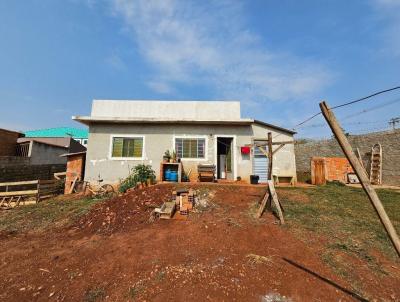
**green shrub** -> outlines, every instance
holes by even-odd
[[[138,184],[146,184],[149,179],[153,182],[156,178],[155,173],[151,166],[152,165],[139,164],[132,169],[130,175],[122,181],[119,187],[119,191],[124,193],[125,192],[129,189],[134,187]]]

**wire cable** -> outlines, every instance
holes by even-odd
[[[366,100],[381,94],[400,89],[400,86],[396,86],[391,88],[379,91],[364,97],[335,106],[330,108],[330,110],[332,110],[350,105]],[[294,131],[299,127],[313,119],[321,114],[322,114],[322,112],[318,112],[301,122],[295,125],[292,129]],[[276,135],[273,139],[283,134],[281,134],[281,133]],[[368,110],[369,111],[372,109]]]
[[[343,107],[357,103],[368,99],[381,94],[389,92],[395,90],[400,89],[400,85],[395,87],[379,91],[367,96],[351,101],[338,105],[335,106],[330,108],[331,110]],[[306,123],[311,120],[317,116],[321,114],[321,112],[318,112],[313,115],[300,123],[295,125],[293,128],[294,129]]]
[[[342,104],[333,107],[330,109],[335,109],[350,105],[356,103],[363,101],[375,96],[388,92],[395,90],[400,89],[400,86],[397,86],[392,88],[380,91],[377,92],[362,98],[355,100]]]

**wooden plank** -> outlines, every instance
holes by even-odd
[[[358,159],[362,167],[365,169],[362,158],[360,152],[359,148],[356,148],[356,152],[357,152]]]
[[[286,145],[284,144],[280,144],[274,151],[273,149],[272,155],[274,155],[276,153]]]
[[[326,102],[321,102],[320,106],[322,113],[336,138],[342,150],[349,161],[359,180],[371,203],[375,209],[391,241],[400,258],[400,240],[375,190],[372,186],[365,170],[361,165],[354,152],[334,114],[329,108]]]
[[[0,187],[5,186],[12,186],[23,185],[38,184],[38,180],[34,180],[32,181],[26,181],[14,182],[10,182],[0,183]]]
[[[270,196],[268,188],[264,196],[260,206],[256,214],[256,218],[260,218],[262,215],[264,211],[268,201],[268,200]]]
[[[58,180],[56,179],[52,180],[39,180],[39,184],[41,185],[50,184],[54,184],[58,182]]]
[[[256,144],[253,146],[266,146],[268,143],[268,139],[262,138],[254,138],[255,141],[265,141],[265,143],[263,144]],[[282,141],[280,142],[273,142],[272,145],[289,144],[296,144],[296,142],[294,141]]]
[[[281,224],[285,224],[284,220],[280,203],[278,199],[278,197],[272,180],[268,180],[268,185],[271,196],[272,201],[273,201],[278,213],[278,214]]]
[[[38,193],[38,190],[27,190],[23,191],[5,192],[0,192],[0,197],[7,196],[13,196],[30,195],[34,195]]]
[[[72,194],[76,183],[78,178],[78,176],[75,176],[75,177],[69,191],[69,194]]]
[[[66,176],[66,172],[57,172],[53,174],[54,178],[58,180],[62,179],[61,178],[61,176]]]
[[[281,142],[272,142],[272,145],[276,145],[287,144],[295,144],[295,141],[283,141]]]
[[[268,158],[269,158],[269,154],[264,148],[260,146],[255,146]]]

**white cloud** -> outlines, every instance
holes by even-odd
[[[120,56],[115,53],[113,53],[105,59],[105,62],[111,67],[116,70],[120,71],[125,69],[126,67],[125,63],[123,61],[120,57]]]
[[[164,94],[170,94],[173,90],[167,83],[158,81],[151,81],[146,84],[151,88],[151,89],[159,93]]]
[[[180,84],[193,85],[203,85],[212,89],[216,97],[239,99],[246,102],[265,100],[283,100],[305,96],[315,93],[327,84],[331,78],[329,72],[317,62],[297,57],[293,54],[275,52],[263,46],[261,37],[247,29],[243,17],[243,8],[238,1],[211,1],[203,5],[201,1],[190,2],[186,1],[164,0],[157,1],[147,0],[130,1],[126,0],[114,0],[114,15],[123,19],[124,24],[132,33],[141,53],[154,69],[154,80],[149,83],[150,87],[159,92],[168,93],[174,85]]]
[[[373,6],[376,10],[381,21],[384,21],[384,25],[382,37],[384,42],[384,53],[396,56],[400,56],[400,12],[400,0],[373,0],[372,2]]]

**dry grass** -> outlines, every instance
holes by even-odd
[[[248,263],[250,263],[252,265],[266,264],[269,265],[273,263],[272,257],[270,256],[268,257],[255,254],[251,254],[253,253],[246,255],[247,260],[248,258]]]
[[[4,210],[0,211],[0,232],[11,233],[17,233],[25,231],[41,230],[56,226],[66,225],[75,221],[82,215],[88,212],[89,210],[95,203],[101,201],[98,199],[94,199],[86,197],[78,200],[48,200],[36,204],[21,206],[8,210]]]

